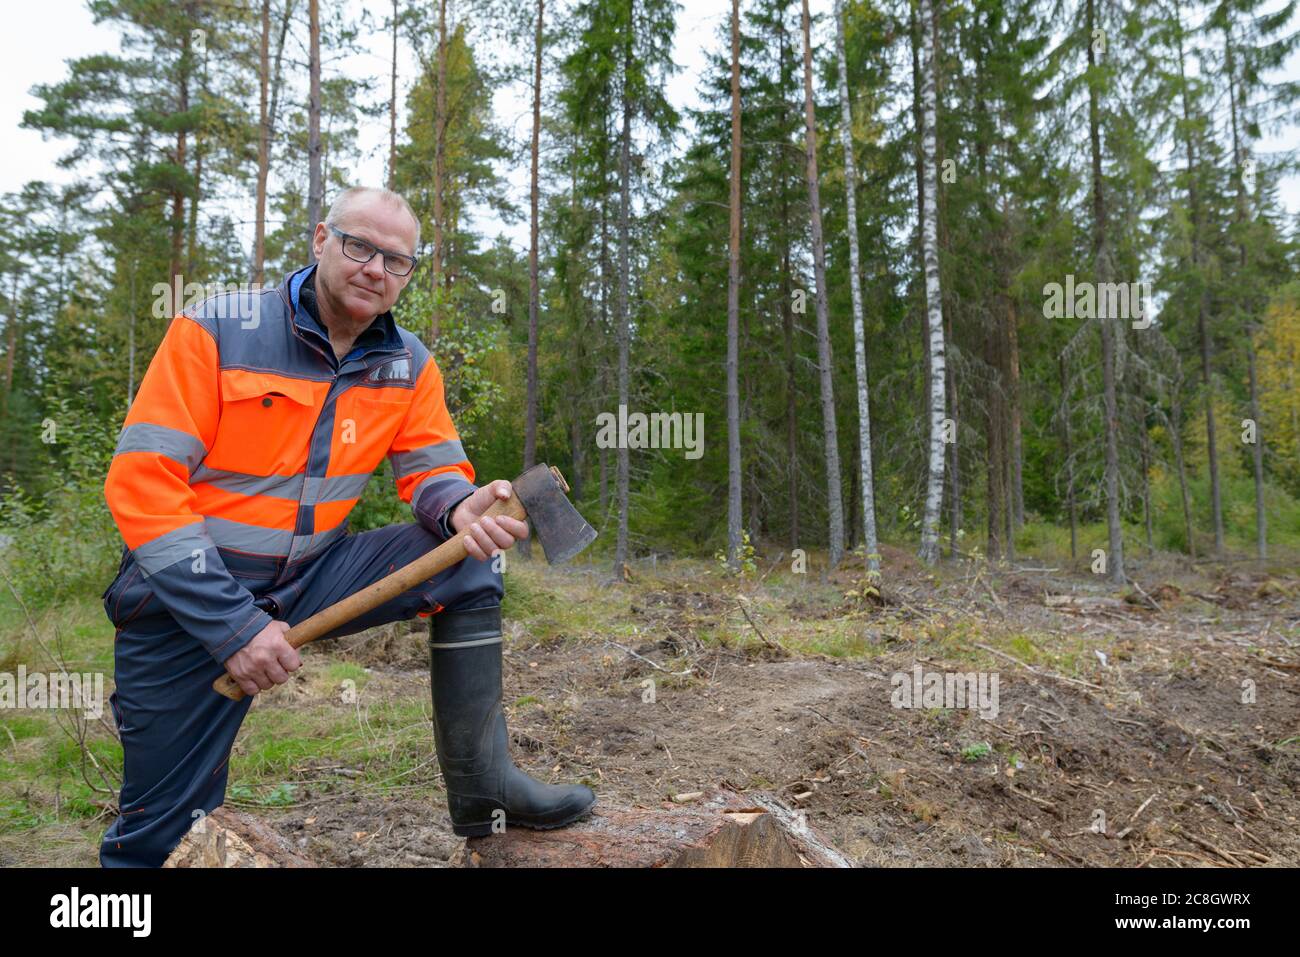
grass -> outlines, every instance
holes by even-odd
[[[962,748],[961,755],[964,761],[972,763],[976,762],[992,753],[992,747],[986,742],[981,741]]]
[[[1071,559],[1069,526],[1040,520],[1028,520],[1016,535],[1017,554],[1082,569],[1091,564],[1093,548],[1108,548],[1108,531],[1103,519],[1079,523],[1077,558]],[[1254,557],[1256,540],[1253,477],[1226,468],[1221,476],[1225,545],[1229,557]],[[1275,566],[1294,568],[1300,561],[1300,502],[1278,486],[1265,484],[1265,506],[1270,560]],[[1187,545],[1180,491],[1173,476],[1158,476],[1151,485],[1153,544],[1158,552],[1186,553]],[[1188,482],[1193,541],[1197,556],[1210,556],[1214,544],[1210,521],[1211,509],[1208,479],[1190,478]],[[1133,514],[1126,517],[1122,531],[1125,555],[1143,559],[1147,557],[1145,525],[1139,504]]]
[[[94,791],[81,776],[81,750],[59,725],[68,726],[73,716],[48,710],[0,711],[0,852],[23,860],[28,843],[58,843],[62,849],[51,861],[92,864],[104,823],[94,823],[111,796]],[[105,697],[110,692],[113,666],[113,627],[105,616],[98,595],[84,596],[33,614],[37,631],[55,654],[61,650],[67,671],[103,673]],[[57,670],[32,635],[25,614],[4,589],[6,600],[0,603],[0,670],[14,675],[21,664],[30,672]],[[115,770],[121,767],[121,745],[94,721],[88,723],[88,749],[103,766]],[[105,700],[104,711],[107,721],[113,720]],[[91,770],[91,780],[99,783]]]
[[[902,651],[969,669],[1013,673],[1021,669],[976,642],[1030,665],[1070,677],[1096,678],[1099,649],[1112,658],[1117,636],[1108,628],[1084,637],[1080,628],[1060,634],[948,610],[921,620],[893,605],[878,606],[840,575],[840,583],[823,581],[824,555],[813,552],[806,575],[793,573],[787,561],[758,560],[758,572],[736,579],[709,558],[675,560],[656,569],[637,563],[630,586],[610,587],[607,566],[578,562],[564,569],[551,569],[541,560],[507,562],[504,613],[509,649],[527,659],[528,650],[581,642],[599,646],[607,640],[635,649],[677,633],[694,635],[706,649],[758,655],[777,642],[793,655],[865,660]],[[426,793],[431,801],[437,789],[427,675],[372,669],[308,648],[305,677],[298,687],[258,701],[247,715],[231,757],[229,799],[234,804],[271,810],[296,808],[338,794]],[[48,711],[0,711],[0,862],[95,864],[98,841],[109,820],[104,811],[116,798],[94,792],[81,778],[81,754]],[[37,615],[37,631],[51,644],[56,623],[69,670],[104,672],[106,693],[112,689],[113,632],[97,592],[68,600]],[[17,606],[0,592],[0,671],[51,669]],[[1068,530],[1033,523],[1021,532],[1020,552],[1035,564],[1057,564],[1068,551]],[[537,693],[522,695],[506,703],[561,735],[571,718],[567,705]],[[641,694],[638,680],[621,678],[627,656],[612,646],[595,660],[616,693]],[[120,745],[94,724],[90,747],[101,764],[121,768]],[[940,566],[908,577],[908,582],[956,582],[970,571],[969,565]],[[660,689],[704,687],[709,670],[688,675],[652,674]],[[982,740],[961,748],[962,761],[979,762],[993,752]],[[875,781],[886,799],[905,791],[906,781],[900,776]],[[953,726],[954,714],[940,709],[923,713],[929,728]],[[921,821],[933,821],[939,810],[919,805],[911,809]],[[659,660],[668,671],[683,671],[691,659]],[[1100,525],[1090,525],[1080,542],[1105,539]],[[1288,736],[1275,747],[1294,751],[1300,739]],[[1171,663],[1171,671],[1192,667],[1190,656]],[[889,589],[891,569],[887,558],[883,583]],[[1013,766],[1022,757],[999,750]],[[1182,610],[1195,609],[1196,599],[1186,598]],[[755,777],[752,787],[771,785]],[[984,599],[977,585],[972,601]]]

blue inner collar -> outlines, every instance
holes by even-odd
[[[317,333],[329,344],[328,331],[320,319],[311,294],[304,298],[301,293],[304,285],[311,281],[314,293],[314,276],[318,264],[312,264],[290,275],[289,292],[294,314],[294,321],[304,328]],[[394,320],[390,310],[376,316],[375,321],[361,334],[353,348],[342,360],[338,360],[331,348],[328,353],[329,357],[339,365],[362,355],[371,348],[400,349],[404,348]]]

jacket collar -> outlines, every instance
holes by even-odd
[[[292,311],[292,322],[300,332],[325,339],[325,346],[329,346],[327,335],[301,304],[300,295],[303,284],[314,274],[318,264],[313,263],[288,275],[281,286],[287,295]],[[401,351],[406,349],[390,309],[377,316],[375,320],[359,337],[355,345],[364,345],[384,351]]]

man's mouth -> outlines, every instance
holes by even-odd
[[[355,288],[371,295],[378,297],[382,295],[382,293],[368,288],[359,286],[355,284],[351,284]]]

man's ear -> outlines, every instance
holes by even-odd
[[[316,225],[313,236],[313,250],[318,261],[324,248],[324,243],[328,233],[328,228],[325,223],[321,222]]]

